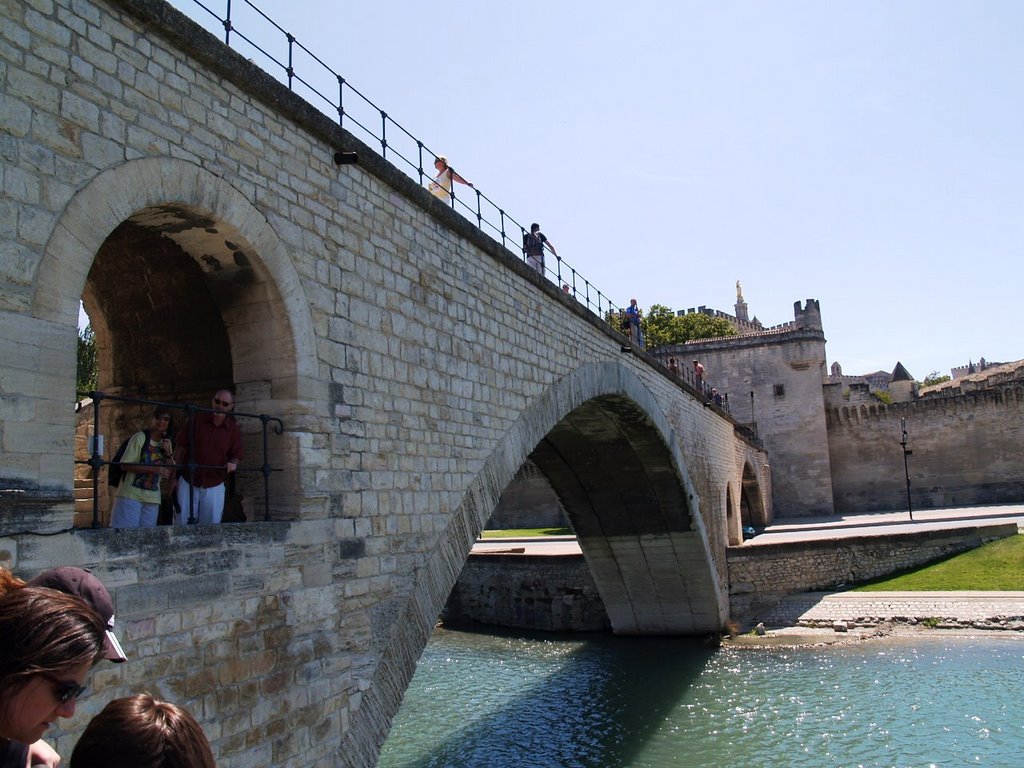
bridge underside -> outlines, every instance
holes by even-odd
[[[605,396],[587,402],[566,415],[534,450],[531,457],[548,479],[570,518],[616,634],[698,634],[720,630],[727,612],[722,605],[706,540],[695,521],[689,496],[670,452],[658,431],[638,406],[625,397]]]

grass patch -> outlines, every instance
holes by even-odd
[[[501,529],[489,530],[484,530],[481,535],[482,539],[508,537],[515,538],[519,538],[549,536],[573,535],[572,529],[567,527],[557,527],[554,528]]]
[[[985,544],[973,550],[956,555],[940,562],[910,570],[895,576],[873,581],[858,587],[854,591],[868,592],[873,591],[1024,591],[1024,535],[1018,535]]]

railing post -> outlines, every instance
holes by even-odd
[[[230,45],[230,34],[232,30],[231,13],[231,0],[227,0],[226,9],[226,17],[222,22],[225,32],[225,37],[224,41],[226,45]]]
[[[500,229],[502,240],[502,246],[505,247],[506,245],[505,218],[505,212],[501,209],[499,209],[500,219]]]
[[[387,144],[386,132],[387,118],[387,114],[384,110],[380,110],[380,114],[382,123],[381,131],[382,129],[381,139],[382,155],[386,160]]]
[[[293,46],[295,39],[291,34],[286,32],[286,38],[288,42],[288,65],[286,69],[286,73],[288,77],[288,86],[289,90],[293,90],[293,79],[294,75],[293,60]]]
[[[345,80],[341,75],[337,75],[337,79],[339,88],[339,92],[337,109],[339,118],[339,126],[343,127],[344,115],[344,108],[343,104],[344,100],[344,90]]]
[[[186,417],[189,428],[189,461],[187,465],[189,469],[190,478],[189,485],[189,501],[188,499],[189,512],[187,524],[194,525],[199,523],[195,513],[195,501],[194,499],[197,463],[195,457],[196,452],[195,447],[195,408],[189,403],[186,407]]]
[[[93,431],[92,448],[88,463],[91,469],[93,486],[92,513],[92,529],[100,528],[98,502],[100,473],[103,463],[102,455],[103,451],[103,437],[99,432],[100,401],[103,397],[103,393],[94,390],[91,394],[93,402]]]
[[[264,461],[261,470],[263,475],[265,511],[264,516],[264,521],[271,521],[269,497],[269,478],[273,470],[269,462],[269,450],[267,430],[268,422],[276,422],[274,430],[276,434],[281,434],[283,430],[283,422],[278,418],[260,414],[260,418],[262,425],[263,455]]]

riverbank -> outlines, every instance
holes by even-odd
[[[859,641],[874,638],[937,636],[1002,635],[1024,637],[1024,592],[846,592],[806,593],[788,596],[770,610],[755,624],[751,621],[724,643],[738,647],[825,644]],[[765,634],[757,634],[758,623]]]

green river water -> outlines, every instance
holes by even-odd
[[[693,640],[580,635],[475,634],[438,628],[431,637],[381,755],[378,768],[569,768],[652,768],[718,766],[895,766],[913,768],[932,766],[1024,766],[1024,637],[891,639],[800,649],[711,649]]]

